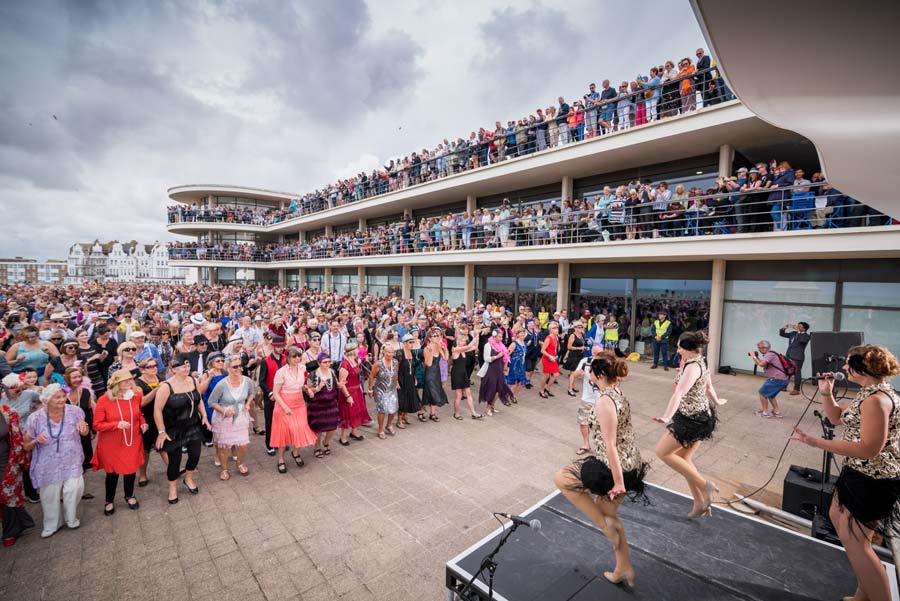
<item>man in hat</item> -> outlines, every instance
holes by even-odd
[[[666,311],[660,310],[652,324],[654,338],[653,343],[653,364],[650,369],[657,369],[661,358],[665,372],[669,370],[668,361],[668,343],[672,330],[672,323]]]
[[[266,453],[270,456],[274,456],[277,451],[270,446],[271,429],[275,402],[273,393],[275,373],[286,363],[285,345],[285,338],[278,336],[273,336],[271,342],[273,351],[259,365],[259,385],[263,398],[263,406],[265,418],[265,437]]]
[[[136,345],[136,353],[134,358],[135,362],[139,362],[144,359],[151,358],[156,361],[158,374],[160,379],[165,379],[165,365],[156,346],[147,341],[147,334],[141,330],[137,330],[132,333],[130,340]]]
[[[531,389],[533,386],[531,382],[531,378],[535,370],[536,365],[541,355],[541,344],[539,322],[535,319],[531,318],[526,320],[526,336],[525,341],[526,349],[525,353],[526,389]]]
[[[187,353],[191,361],[191,371],[194,377],[200,377],[205,370],[206,362],[209,354],[208,343],[208,339],[201,334],[194,336],[194,350]]]

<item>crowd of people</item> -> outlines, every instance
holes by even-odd
[[[476,208],[473,213],[459,212],[416,220],[404,219],[359,231],[317,236],[308,240],[258,245],[247,242],[181,242],[168,244],[170,259],[225,260],[262,262],[288,260],[351,257],[426,252],[604,242],[625,240],[804,229],[856,227],[891,224],[892,219],[834,189],[818,171],[807,181],[804,169],[793,169],[787,161],[739,168],[733,176],[718,178],[715,186],[705,189],[677,184],[671,188],[666,181],[634,180],[625,185],[605,186],[601,193],[584,195],[581,199],[514,205],[507,198],[496,208]]]
[[[496,121],[493,128],[483,127],[455,140],[446,138],[430,150],[423,148],[405,157],[390,160],[383,168],[338,181],[293,200],[288,207],[250,210],[242,208],[175,205],[168,208],[169,222],[210,222],[270,224],[335,207],[503,161],[678,115],[735,98],[719,75],[715,64],[703,49],[696,49],[696,60],[687,57],[655,66],[616,87],[604,80],[599,91],[593,82],[582,98],[570,104],[560,95],[557,106],[536,109],[534,113],[515,120]]]
[[[244,460],[252,434],[260,436],[278,474],[305,467],[309,447],[315,460],[328,460],[335,440],[343,447],[366,440],[360,428],[370,424],[382,442],[415,425],[442,421],[441,407],[451,406],[453,420],[485,420],[518,403],[522,389],[538,386],[540,398],[550,398],[564,369],[569,396],[582,392],[576,419],[584,439],[576,461],[556,472],[555,483],[572,503],[593,520],[613,544],[617,565],[605,578],[633,586],[636,578],[617,508],[625,498],[642,499],[648,466],[637,448],[635,427],[622,383],[628,372],[619,341],[620,327],[613,303],[571,320],[563,313],[478,303],[473,306],[291,289],[96,283],[64,287],[13,287],[0,294],[0,504],[4,546],[11,546],[34,523],[25,502],[42,504],[42,538],[53,536],[61,527],[79,528],[80,501],[94,497],[85,487],[84,470],[104,471],[104,515],[114,515],[120,479],[125,509],[140,510],[135,487],[147,486],[149,461],[165,464],[168,503],[177,504],[180,490],[201,494],[195,478],[204,447],[215,448],[213,460],[222,482],[251,473]],[[842,441],[820,439],[796,429],[794,439],[846,456],[830,514],[865,592],[873,599],[888,582],[871,548],[872,528],[889,515],[900,492],[900,400],[888,381],[900,372],[898,361],[885,347],[870,345],[849,349],[844,370],[861,389],[849,405],[836,405],[828,376],[818,382],[829,419],[845,425]],[[687,517],[697,520],[711,515],[717,485],[699,472],[691,459],[701,443],[714,435],[725,400],[718,397],[703,356],[708,335],[700,328],[680,333],[675,341],[675,386],[663,413],[653,420],[666,427],[655,450],[660,460],[685,478],[695,503]],[[674,306],[660,308],[651,326],[655,362],[668,368]],[[809,324],[800,323],[781,329],[798,356]],[[758,364],[776,360],[754,355]]]

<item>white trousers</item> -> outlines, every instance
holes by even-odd
[[[68,479],[64,481],[51,484],[40,488],[40,496],[42,509],[44,517],[42,536],[49,536],[56,532],[62,525],[64,521],[71,528],[79,527],[80,523],[77,517],[77,509],[84,490],[84,480],[82,475]],[[62,503],[59,501],[62,496]]]

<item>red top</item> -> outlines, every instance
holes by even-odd
[[[91,464],[94,470],[101,469],[106,472],[126,475],[135,473],[144,462],[142,437],[140,427],[146,423],[140,406],[142,397],[141,391],[135,389],[134,396],[129,400],[112,400],[105,394],[98,399],[94,413],[93,428],[98,432],[96,448]],[[131,422],[131,428],[119,429],[118,424],[122,420]]]

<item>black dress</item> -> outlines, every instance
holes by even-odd
[[[470,387],[470,374],[468,368],[470,361],[470,356],[475,354],[471,351],[462,352],[455,358],[451,360],[451,366],[450,377],[452,390],[462,390]]]
[[[93,424],[93,410],[90,403],[91,397],[91,393],[87,390],[81,387],[78,405],[85,414],[85,420],[87,424]],[[93,450],[91,432],[89,431],[87,435],[81,436],[81,443],[83,451],[84,459],[82,468],[86,471],[91,468],[91,460],[93,456]],[[66,404],[72,404],[67,394]]]
[[[398,382],[399,388],[398,393],[399,413],[415,413],[419,411],[421,407],[421,401],[418,394],[414,362],[414,358],[407,359],[402,350],[397,352],[396,357],[398,364]]]
[[[562,367],[570,372],[575,370],[584,356],[585,342],[584,338],[573,335],[573,342],[571,346],[567,348],[567,353]]]
[[[142,413],[148,426],[147,431],[142,434],[145,452],[155,448],[156,441],[159,433],[156,424],[154,414],[154,409],[155,401],[149,403],[141,408]],[[144,398],[156,388],[138,378],[135,381],[140,389]],[[171,395],[169,401],[171,403]]]
[[[170,439],[163,444],[163,450],[167,452],[178,451],[192,442],[203,442],[203,433],[201,427],[201,410],[200,406],[201,396],[194,381],[194,391],[175,393],[169,383],[165,381],[165,385],[169,387],[170,394],[163,409],[163,419],[166,432]]]
[[[424,367],[425,372],[424,377],[423,404],[440,407],[448,404],[448,399],[441,382],[440,365],[440,356],[434,356],[430,367],[426,364]]]

